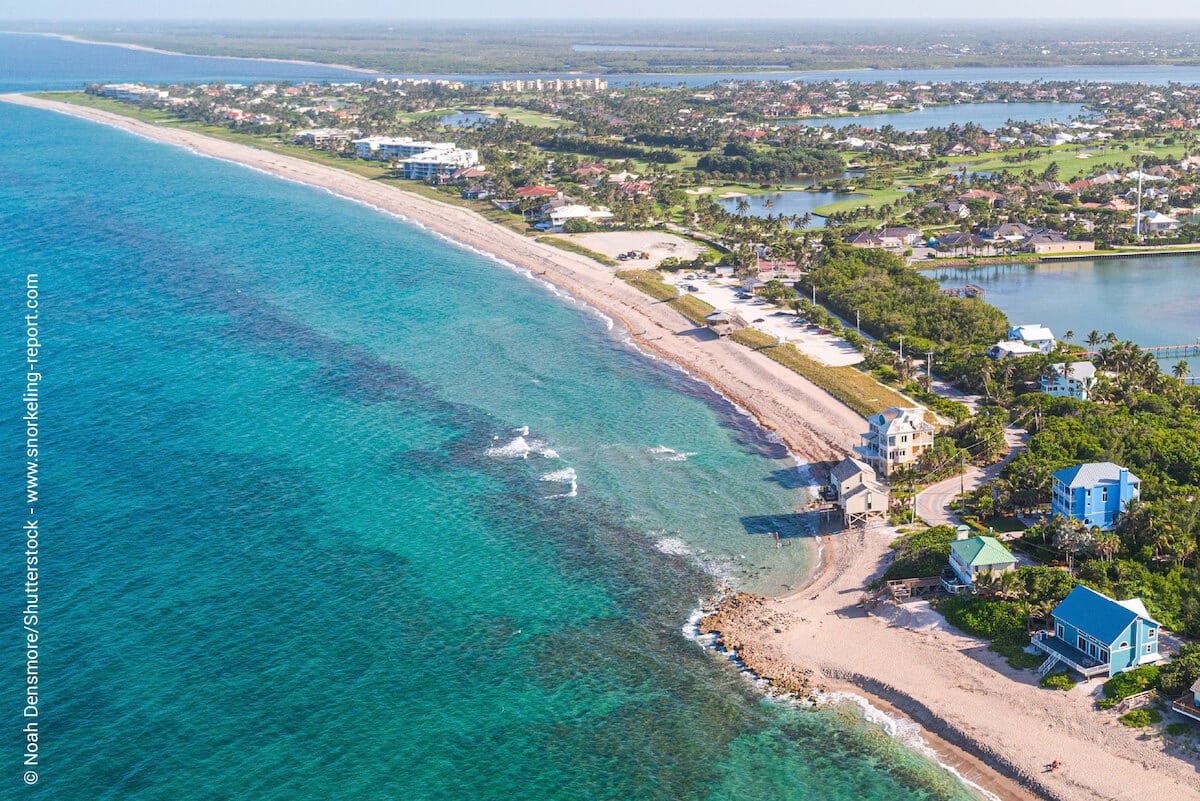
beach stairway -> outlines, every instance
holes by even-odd
[[[1040,666],[1037,671],[1039,677],[1044,677],[1056,667],[1060,660],[1059,655],[1050,655]]]

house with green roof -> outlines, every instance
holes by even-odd
[[[966,527],[960,525],[958,534],[959,538],[952,542],[948,568],[943,571],[942,580],[943,587],[951,594],[974,593],[976,579],[981,573],[998,574],[1015,570],[1016,560],[1004,545],[991,536],[979,536],[965,537]]]

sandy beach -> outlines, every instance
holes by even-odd
[[[1032,671],[1015,672],[979,642],[927,621],[908,621],[882,607],[873,615],[857,606],[865,587],[886,559],[894,530],[882,528],[825,535],[823,569],[804,590],[775,599],[752,599],[721,616],[720,629],[727,643],[737,644],[747,666],[764,676],[803,676],[827,690],[852,689],[921,723],[940,758],[996,797],[1006,799],[1046,798],[1061,801],[1150,798],[1174,801],[1200,800],[1200,779],[1193,764],[1165,752],[1162,744],[1116,723],[1114,714],[1095,712],[1085,684],[1068,693],[1039,689]],[[107,112],[29,97],[6,95],[2,100],[80,117],[324,189],[408,218],[455,240],[529,270],[624,324],[639,347],[679,364],[747,409],[765,427],[775,431],[800,459],[814,463],[843,457],[858,441],[865,424],[861,417],[803,378],[759,354],[697,328],[674,310],[614,278],[613,270],[584,257],[549,247],[486,220],[469,210],[431,200],[333,168]],[[1053,774],[1043,770],[1054,759],[1065,766]]]
[[[438,202],[337,169],[168,126],[155,125],[105,111],[19,95],[3,95],[4,101],[50,110],[113,126],[205,155],[256,168],[287,179],[322,188],[411,220],[448,237],[528,270],[623,323],[639,347],[675,362],[711,385],[751,413],[761,425],[776,432],[799,458],[809,463],[841,458],[857,443],[864,423],[860,416],[805,379],[764,356],[698,328],[674,310],[615,278],[613,270],[584,257],[551,247],[489,222],[470,210]]]
[[[807,588],[783,597],[742,603],[719,622],[725,642],[744,644],[743,658],[749,668],[767,675],[785,674],[802,666],[811,685],[830,690],[849,688],[879,700],[920,724],[942,760],[1001,799],[1043,798],[1058,801],[1095,801],[1099,799],[1200,799],[1200,781],[1195,764],[1166,750],[1161,741],[1119,724],[1116,712],[1097,712],[1091,695],[1101,682],[1082,683],[1069,693],[1038,688],[1034,672],[1014,670],[980,641],[957,632],[918,602],[903,606],[880,604],[869,611],[859,606],[866,584],[881,572],[895,531],[882,527],[868,530],[856,529],[825,537],[826,567]],[[1045,769],[1054,759],[1063,765],[1053,773]],[[1007,779],[998,779],[984,764],[1002,772]]]

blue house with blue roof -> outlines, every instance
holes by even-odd
[[[1160,624],[1151,618],[1140,598],[1118,601],[1078,584],[1053,611],[1053,630],[1037,632],[1031,643],[1048,657],[1039,669],[1039,675],[1045,675],[1061,663],[1089,677],[1113,675],[1160,659],[1158,648]]]
[[[1126,469],[1110,462],[1081,464],[1052,473],[1052,514],[1081,521],[1089,527],[1095,526],[1103,530],[1110,530],[1131,500],[1140,496],[1140,480]]]

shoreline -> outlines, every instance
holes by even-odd
[[[336,63],[317,62],[309,60],[261,57],[218,55],[173,51],[132,43],[114,42],[86,39],[74,35],[51,32],[0,30],[0,34],[43,36],[80,44],[115,47],[130,50],[166,55],[199,58],[210,58],[243,61],[281,63],[331,68],[371,75],[379,75],[384,74],[377,70]]]
[[[1196,766],[1156,740],[1117,723],[1116,713],[1096,711],[1092,696],[1100,684],[1085,681],[1068,693],[1040,688],[1033,671],[1013,669],[982,642],[950,628],[941,616],[919,603],[863,605],[867,585],[884,570],[894,529],[852,529],[826,539],[831,552],[824,567],[807,587],[778,597],[750,596],[730,605],[724,598],[699,626],[716,633],[718,646],[730,649],[746,671],[761,678],[805,670],[807,692],[816,687],[826,692],[846,691],[916,723],[941,762],[1002,800],[1077,801],[1127,797],[1134,786],[1148,797],[1193,801],[1200,798],[1200,780]],[[1064,766],[1051,774],[1044,766],[1056,759]]]
[[[861,417],[803,378],[761,355],[700,331],[678,313],[614,277],[615,270],[578,255],[553,248],[488,221],[472,211],[436,201],[331,167],[95,109],[19,95],[4,95],[0,100],[78,117],[325,190],[417,223],[431,232],[525,270],[624,326],[633,345],[675,364],[747,412],[766,430],[774,431],[797,459],[812,464],[842,457],[857,443],[863,424]],[[1034,795],[1020,785],[1021,771],[1034,771],[1027,756],[1008,742],[983,748],[993,734],[958,718],[936,697],[907,685],[897,668],[908,658],[910,667],[923,667],[917,682],[943,668],[943,653],[922,660],[910,655],[911,643],[901,642],[899,647],[860,625],[877,619],[854,611],[854,602],[886,553],[891,537],[854,530],[835,535],[819,532],[815,543],[825,550],[803,589],[763,602],[721,628],[721,636],[751,642],[763,656],[745,660],[747,670],[769,676],[768,660],[783,666],[790,675],[811,674],[825,687],[852,688],[855,695],[866,695],[875,707],[916,711],[916,720],[941,761],[1002,799],[1073,801],[1100,795],[1051,794],[1036,780],[1040,792]],[[1044,735],[1044,729],[1025,721],[1007,739]],[[862,650],[882,653],[883,663],[865,667],[854,663]],[[893,637],[914,633],[886,626],[881,632]],[[815,619],[824,609],[824,615],[837,615],[836,625],[823,627],[826,617]],[[1073,756],[1056,779],[1072,776]],[[988,670],[972,655],[975,670]],[[1148,779],[1142,787],[1162,786]]]
[[[623,324],[633,344],[679,366],[749,413],[762,428],[776,433],[795,457],[810,464],[840,459],[858,442],[863,418],[806,379],[771,360],[727,340],[704,333],[680,314],[615,277],[616,269],[600,265],[589,258],[548,246],[487,220],[470,210],[433,200],[332,167],[182,130],[148,123],[106,111],[17,94],[0,95],[0,101],[51,111],[118,128],[157,141],[268,173],[276,177],[312,186],[413,222],[438,235],[529,271],[533,276],[549,282],[582,303]]]

